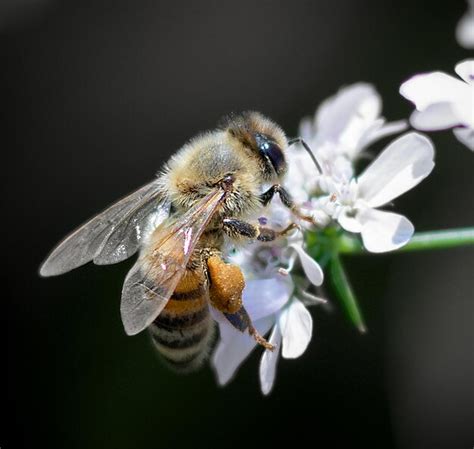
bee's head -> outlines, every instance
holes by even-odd
[[[229,133],[231,137],[237,139],[241,144],[255,155],[261,167],[264,180],[280,179],[286,171],[287,166],[284,151],[288,145],[286,136],[280,127],[272,121],[261,114],[253,111],[248,111],[237,115],[231,115],[225,118],[221,126],[224,129]]]

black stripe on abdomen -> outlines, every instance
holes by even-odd
[[[152,335],[155,342],[159,344],[163,345],[171,349],[181,349],[190,348],[199,344],[206,336],[207,332],[207,328],[196,332],[185,336],[178,332],[174,333],[174,332],[170,335],[165,335],[170,333],[168,332],[156,332]]]
[[[207,306],[195,312],[184,314],[176,315],[172,314],[168,314],[165,308],[161,313],[155,320],[153,324],[160,328],[164,328],[170,331],[185,329],[196,326],[197,325],[204,320],[205,320],[209,313]]]
[[[173,294],[171,297],[172,300],[179,301],[196,300],[202,298],[203,296],[206,292],[206,287],[203,283],[200,286],[193,290],[188,291],[179,293],[175,292]]]
[[[214,323],[210,315],[207,305],[202,309],[196,312],[184,315],[167,315],[165,309],[150,327],[151,336],[156,348],[166,363],[173,369],[179,372],[190,372],[199,368],[208,356],[214,333]]]

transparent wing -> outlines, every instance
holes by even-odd
[[[170,218],[162,223],[151,238],[150,245],[128,274],[122,291],[121,314],[126,333],[132,335],[139,333],[153,322],[167,303],[184,273],[187,265],[198,241],[220,203],[225,199],[226,193],[220,189],[216,189],[201,200],[198,204],[176,219]]]
[[[159,209],[166,213],[169,207],[166,201],[160,197],[159,189],[155,180],[123,198],[81,226],[62,241],[51,253],[41,266],[40,271],[41,276],[50,276],[62,274],[87,263],[96,258],[100,264],[115,263],[132,255],[137,249],[144,217],[155,209]],[[104,256],[100,254],[105,249]]]
[[[154,226],[157,226],[169,216],[169,203],[163,201],[157,204],[156,197],[151,196],[148,200],[140,202],[126,214],[126,217],[113,228],[105,240],[98,254],[93,260],[95,264],[101,265],[114,264],[126,259],[134,254],[138,248],[141,241],[143,239],[148,218],[153,217]]]

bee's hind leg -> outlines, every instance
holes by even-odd
[[[242,332],[248,331],[248,332],[254,339],[258,344],[271,351],[275,350],[275,346],[268,342],[257,330],[254,326],[249,315],[243,305],[237,312],[232,314],[224,313],[225,317],[233,327]]]
[[[236,265],[225,263],[218,255],[213,255],[207,259],[207,270],[210,284],[209,289],[210,301],[215,308],[224,313],[236,313],[242,306],[242,292],[245,286],[244,278],[240,268]]]
[[[244,277],[239,267],[235,265],[225,263],[218,255],[213,255],[207,259],[207,263],[210,287],[209,288],[209,295],[212,306],[221,311],[232,326],[242,332],[248,331],[257,343],[269,350],[275,349],[265,338],[258,333],[242,303],[242,292],[245,286]]]

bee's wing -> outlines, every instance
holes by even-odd
[[[225,199],[226,192],[217,188],[209,194],[187,212],[176,219],[172,218],[165,220],[155,232],[148,247],[128,274],[122,291],[121,314],[125,330],[128,335],[133,335],[140,332],[152,323],[166,305],[174,291],[185,271],[196,244],[220,203]]]
[[[169,206],[166,200],[160,197],[160,190],[155,180],[123,198],[81,226],[62,241],[51,253],[41,266],[40,271],[41,276],[50,276],[62,274],[83,265],[92,260],[99,264],[115,263],[125,259],[133,254],[137,250],[143,229],[144,219],[156,209],[163,214],[163,219],[168,216]]]

